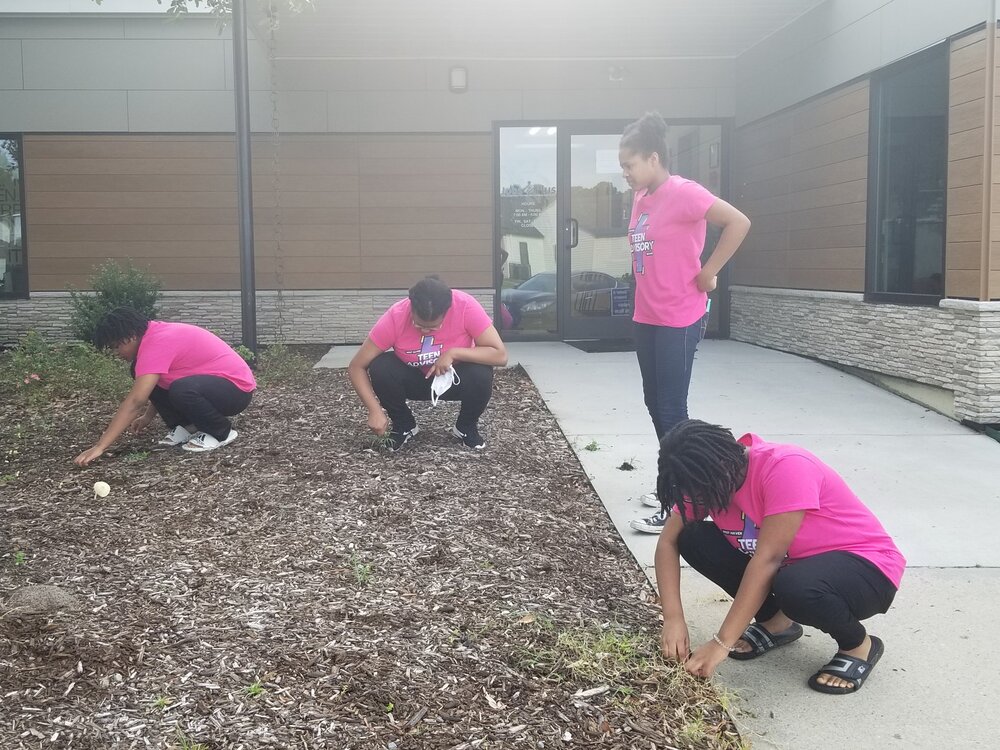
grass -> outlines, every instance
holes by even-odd
[[[167,696],[160,696],[156,698],[153,705],[158,709],[164,710],[170,706],[173,702],[171,698]]]
[[[313,361],[309,358],[290,349],[281,343],[268,346],[260,351],[254,361],[256,368],[255,377],[260,385],[303,382],[313,374]]]
[[[585,450],[591,452],[595,452],[600,450],[600,446],[596,440],[593,440],[582,448]]]
[[[149,451],[134,451],[124,455],[124,459],[126,462],[135,463],[143,461],[149,457],[150,453]]]
[[[356,581],[360,586],[365,586],[371,581],[372,573],[372,565],[361,561],[357,554],[352,554],[350,558],[350,565]]]
[[[189,739],[183,732],[182,730],[178,729],[176,733],[176,740],[178,744],[174,750],[210,750],[208,745]]]
[[[246,695],[252,698],[256,698],[267,692],[260,680],[256,680],[244,689]]]
[[[25,552],[19,550],[14,552],[13,557],[13,564],[16,566],[21,566],[27,564],[27,557]]]
[[[387,431],[384,435],[373,435],[369,438],[371,447],[378,452],[392,453],[392,435]]]

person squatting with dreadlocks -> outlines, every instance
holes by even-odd
[[[119,307],[107,313],[94,330],[93,343],[98,350],[110,350],[132,364],[134,384],[96,444],[76,457],[75,464],[85,467],[99,457],[130,427],[137,434],[142,432],[159,413],[170,432],[158,443],[195,452],[211,451],[230,443],[238,437],[228,418],[244,411],[250,404],[256,381],[246,361],[226,343],[208,330],[189,324],[150,320],[130,307]]]
[[[767,442],[750,433],[737,440],[728,429],[692,419],[677,425],[661,441],[656,492],[664,509],[671,512],[657,543],[655,565],[663,615],[661,646],[666,657],[682,662],[691,674],[708,678],[726,657],[746,661],[801,638],[804,624],[828,633],[838,644],[837,654],[807,681],[818,692],[844,694],[860,689],[883,654],[884,643],[868,633],[860,621],[888,610],[897,591],[906,561],[878,520],[833,469],[799,446]],[[680,594],[680,558],[734,597],[728,613],[713,638],[691,652]]]

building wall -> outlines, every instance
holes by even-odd
[[[741,56],[737,61],[736,116],[738,125],[754,121],[874,71],[927,46],[981,24],[987,20],[989,3],[982,0],[829,0],[818,5]]]
[[[736,130],[732,161],[734,203],[751,217],[753,229],[734,260],[731,273],[733,283],[760,286],[862,291],[864,286],[869,114],[869,85],[863,80]]]
[[[257,291],[258,340],[264,344],[279,341],[290,343],[357,344],[364,340],[375,321],[392,304],[407,295],[405,289],[388,289],[319,291],[288,291],[279,295],[274,291]],[[31,329],[53,340],[71,339],[69,323],[71,310],[68,293],[62,292],[34,293],[30,299],[3,300],[0,304],[0,346],[14,344]],[[209,291],[205,292],[166,292],[161,302],[159,318],[166,320],[177,320],[206,327],[233,344],[241,340],[241,299],[238,291]],[[469,290],[492,316],[494,294],[492,289],[473,289]]]
[[[447,59],[448,49],[424,49],[421,53],[397,44],[389,58],[338,53],[318,59],[296,59],[297,55],[325,52],[296,48],[294,37],[285,51],[278,29],[276,63],[271,67],[267,39],[254,39],[249,46],[250,109],[252,130],[272,131],[275,115],[282,133],[392,133],[485,132],[495,120],[614,118],[634,118],[651,108],[673,117],[726,117],[734,114],[734,61],[728,58],[626,60],[582,59],[579,53],[542,59]],[[229,30],[220,30],[214,19],[194,16],[171,21],[164,18],[90,17],[39,18],[3,16],[0,29],[0,132],[214,133],[234,130],[232,43]],[[448,90],[449,69],[459,63],[468,70],[468,90],[458,94]],[[290,20],[308,26],[309,17]]]
[[[254,140],[254,200],[257,285],[263,289],[406,289],[419,277],[434,272],[456,287],[488,287],[493,284],[491,138],[488,134],[464,135],[283,135],[277,142],[265,135]],[[137,135],[28,135],[23,139],[26,213],[30,291],[64,291],[68,284],[85,289],[95,266],[106,258],[130,258],[160,278],[168,290],[230,290],[239,288],[239,260],[235,181],[235,150],[231,136]]]

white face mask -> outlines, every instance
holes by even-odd
[[[432,406],[436,406],[441,397],[455,384],[460,383],[460,379],[453,367],[442,374],[435,376],[431,384],[431,400]]]

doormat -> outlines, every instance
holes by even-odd
[[[566,341],[566,343],[587,353],[635,352],[635,345],[633,340],[629,339],[596,339],[594,340],[586,340]]]

